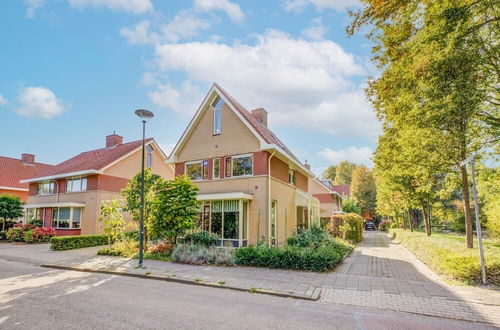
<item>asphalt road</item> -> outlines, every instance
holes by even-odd
[[[35,265],[0,259],[0,329],[427,329],[474,329],[491,328],[480,324],[371,309],[352,308],[335,304],[295,300],[256,294],[143,279],[68,271],[46,269]]]

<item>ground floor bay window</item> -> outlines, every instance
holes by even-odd
[[[239,247],[248,245],[248,223],[249,201],[242,199],[229,199],[225,200],[199,200],[200,207],[198,215],[198,227],[202,229],[218,235],[219,238],[218,245],[226,247]]]
[[[79,229],[80,227],[81,217],[83,208],[79,207],[56,207],[52,209],[52,227],[59,229]]]

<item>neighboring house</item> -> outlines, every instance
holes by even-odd
[[[56,235],[102,234],[101,224],[99,220],[101,201],[121,198],[121,190],[126,187],[127,181],[141,170],[141,158],[142,140],[127,143],[123,143],[123,138],[115,134],[106,137],[106,148],[98,149],[84,152],[57,165],[39,173],[35,176],[22,182],[29,183],[29,195],[28,202],[25,206],[27,213],[26,220],[39,219],[43,221],[44,226],[56,228]],[[146,140],[145,165],[155,173],[167,178],[173,178],[173,167],[165,163],[166,155],[152,138]]]
[[[338,193],[344,197],[349,198],[350,198],[350,184],[346,184],[342,185],[332,185],[332,190]]]
[[[320,201],[321,214],[321,218],[330,219],[333,214],[342,212],[342,203],[343,197],[337,192],[333,190],[333,186],[330,180],[320,180],[312,177],[309,181],[309,192]]]
[[[35,176],[41,172],[54,167],[51,165],[35,162],[35,155],[23,153],[20,159],[5,157],[0,156],[0,195],[5,195],[5,194],[19,197],[25,203],[28,199],[29,183],[22,183],[19,181]]]
[[[245,246],[263,240],[269,244],[281,244],[299,228],[308,227],[312,221],[319,221],[319,201],[308,192],[308,179],[314,176],[268,128],[267,111],[261,108],[249,111],[232,98],[227,92],[214,83],[192,120],[175,147],[168,161],[175,164],[175,175],[187,174],[199,187],[198,199],[200,203],[199,226],[220,236],[222,246]]]

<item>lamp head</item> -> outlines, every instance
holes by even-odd
[[[144,109],[139,109],[134,111],[136,115],[144,120],[146,120],[150,119],[154,117],[154,115],[151,111]]]

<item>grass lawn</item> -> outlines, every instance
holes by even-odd
[[[473,249],[466,249],[465,237],[451,234],[434,233],[428,238],[424,232],[418,231],[411,232],[400,229],[390,229],[390,234],[395,238],[432,269],[437,272],[450,281],[471,285],[479,284],[481,279],[481,275],[477,240],[475,240]],[[500,243],[488,240],[483,240],[485,256],[487,279],[488,283],[493,285],[500,286]]]

